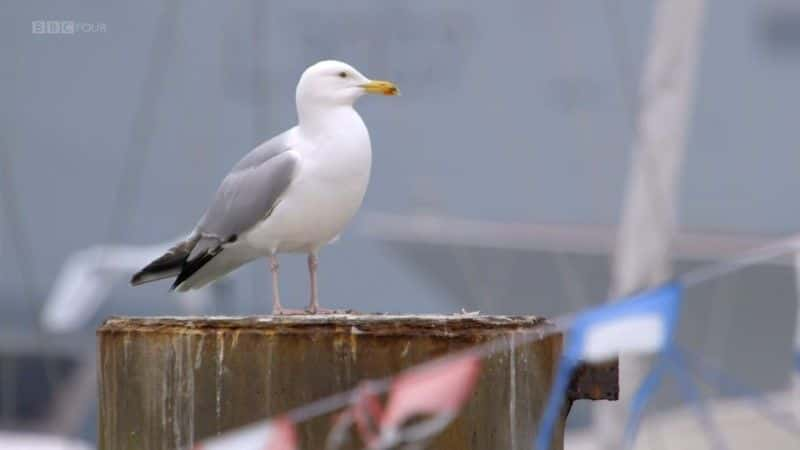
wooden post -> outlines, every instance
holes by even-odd
[[[336,315],[332,316],[294,316],[253,318],[151,319],[110,318],[98,331],[100,393],[99,448],[105,450],[159,449],[172,450],[191,448],[196,441],[288,410],[314,400],[352,388],[361,380],[387,376],[431,358],[499,338],[514,339],[519,331],[551,327],[541,319],[528,317]],[[432,449],[528,449],[532,445],[536,424],[545,403],[561,349],[561,335],[554,335],[510,350],[504,349],[485,360],[476,390],[460,416],[432,443]],[[580,398],[617,398],[616,366],[583,372],[573,383],[569,400]],[[299,425],[300,449],[323,449],[332,418],[328,415]],[[562,449],[563,419],[559,424],[553,448]]]

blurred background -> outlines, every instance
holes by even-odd
[[[540,0],[406,2],[275,0],[102,2],[91,0],[6,2],[0,20],[0,402],[0,443],[33,439],[44,448],[91,448],[96,435],[94,329],[108,315],[264,314],[270,311],[269,271],[266,262],[254,262],[207,289],[183,297],[169,293],[167,282],[131,289],[126,281],[135,269],[194,226],[223,176],[242,155],[264,140],[295,124],[294,87],[304,68],[320,59],[342,59],[371,77],[396,81],[404,96],[383,101],[364,99],[357,106],[370,129],[374,152],[371,184],[362,211],[340,241],[321,252],[320,278],[322,305],[368,312],[429,313],[479,310],[483,313],[556,316],[604,301],[610,289],[612,252],[622,214],[636,126],[637,96],[653,24],[653,0]],[[800,133],[797,110],[800,97],[800,5],[794,0],[708,0],[700,36],[686,152],[678,192],[678,230],[674,252],[676,272],[724,258],[800,229],[796,198],[800,188]],[[788,258],[744,270],[690,291],[679,339],[697,354],[743,380],[757,392],[782,399],[784,407],[800,408],[786,393],[791,385],[797,305],[795,268]],[[302,307],[308,296],[304,257],[283,256],[281,277],[285,306]],[[651,411],[669,423],[684,412],[667,385]],[[690,448],[688,432],[665,433],[650,448]],[[588,405],[577,405],[569,423],[576,434],[588,430]],[[723,391],[717,398],[723,411],[738,411],[741,392]],[[67,436],[71,443],[47,441],[44,436]],[[74,22],[48,30],[46,21]],[[783,431],[765,426],[760,436]]]

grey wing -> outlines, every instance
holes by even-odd
[[[300,161],[296,153],[291,151],[287,141],[288,131],[262,144],[242,158],[223,180],[214,197],[210,206],[189,238],[146,267],[132,278],[131,282],[135,285],[178,274],[171,289],[178,288],[195,273],[223,250],[224,244],[236,240],[238,236],[269,216],[292,181]]]
[[[289,150],[288,138],[293,129],[290,129],[264,142],[248,153],[235,165],[231,171],[233,173],[246,169],[259,166],[274,157]]]
[[[180,272],[171,287],[181,289],[181,285],[224,249],[224,244],[235,241],[238,236],[269,216],[292,180],[299,162],[298,156],[293,152],[285,151],[257,165],[230,173],[223,181],[214,197],[212,204],[196,228],[197,242],[183,263]]]
[[[294,152],[284,151],[260,163],[231,172],[223,181],[215,195],[210,207],[198,225],[197,230],[202,237],[213,237],[223,242],[235,239],[240,234],[248,230],[261,221],[267,218],[291,182],[300,160]]]

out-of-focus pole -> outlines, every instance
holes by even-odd
[[[661,0],[656,3],[649,50],[645,63],[641,81],[638,112],[633,148],[633,163],[630,174],[614,260],[611,299],[662,283],[671,276],[671,243],[676,229],[677,198],[681,164],[685,152],[695,68],[703,21],[705,0]],[[620,362],[620,402],[595,405],[594,420],[598,442],[606,448],[619,448],[630,398],[645,373],[648,362],[639,358],[623,357]]]
[[[792,378],[793,388],[793,400],[794,412],[796,420],[800,421],[800,253],[795,255],[795,273],[797,288],[796,296],[797,294],[798,303],[796,313],[796,324],[795,337],[793,374]]]

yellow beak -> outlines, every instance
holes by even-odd
[[[399,90],[395,84],[388,81],[372,80],[368,82],[360,85],[367,93],[374,94],[378,94],[390,96],[395,96],[400,94]]]

